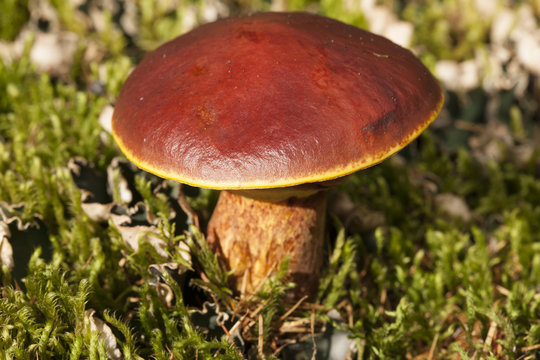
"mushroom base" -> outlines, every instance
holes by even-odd
[[[231,285],[242,294],[250,294],[258,290],[261,284],[278,269],[285,259],[289,258],[288,279],[296,283],[293,296],[297,298],[306,295],[311,297],[316,294],[322,265],[326,202],[326,193],[323,191],[304,198],[291,198],[277,202],[264,201],[246,197],[230,191],[222,191],[215,210],[209,223],[207,240],[210,246],[224,262],[228,270],[232,270]]]

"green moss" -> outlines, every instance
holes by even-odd
[[[136,18],[141,22],[138,35],[124,34],[116,11],[103,10],[105,25],[99,31],[76,21],[80,8],[53,0],[62,29],[77,33],[81,40],[76,61],[66,79],[38,73],[30,63],[28,52],[8,65],[0,61],[0,204],[3,216],[16,218],[33,229],[26,233],[11,222],[12,241],[34,234],[30,259],[17,260],[13,272],[4,265],[0,274],[0,353],[9,359],[107,358],[107,347],[90,325],[89,310],[110,328],[125,359],[214,358],[239,359],[241,350],[253,357],[258,351],[258,322],[261,315],[263,347],[267,358],[276,358],[272,342],[289,340],[277,330],[290,306],[284,294],[294,285],[285,282],[286,263],[250,303],[233,297],[218,259],[210,252],[203,235],[176,203],[179,187],[134,170],[131,186],[140,207],[152,217],[153,234],[165,244],[159,253],[143,235],[135,251],[124,242],[119,224],[94,222],[83,210],[82,191],[75,183],[67,163],[72,156],[84,157],[103,173],[119,153],[110,137],[97,121],[104,106],[113,102],[139,54],[180,33],[188,6],[194,6],[199,17],[207,4],[186,1],[173,10],[167,1],[155,3],[142,0],[136,3]],[[376,225],[351,226],[351,218],[331,214],[328,223],[328,262],[314,307],[301,307],[293,315],[308,324],[303,335],[309,334],[312,308],[318,322],[347,332],[355,340],[360,358],[390,359],[419,356],[433,350],[441,358],[533,358],[540,342],[540,237],[540,188],[537,144],[533,143],[534,111],[521,108],[513,93],[506,93],[494,121],[510,124],[512,140],[500,144],[501,158],[486,162],[468,147],[471,134],[450,135],[452,128],[433,129],[400,153],[399,157],[354,175],[338,189],[330,193],[330,204],[344,192],[360,212],[361,220],[378,213]],[[424,54],[432,59],[467,59],[485,41],[489,23],[470,10],[455,23],[449,16],[459,10],[455,1],[424,2],[416,1],[404,4],[397,14],[415,25],[415,45],[425,45]],[[256,316],[244,330],[245,346],[232,345],[220,326],[210,317],[206,328],[193,320],[205,305],[231,317],[228,329],[245,315]],[[334,1],[292,1],[285,4],[288,9],[311,9],[363,27],[365,15]],[[480,124],[486,113],[486,94],[479,90],[446,115]],[[203,224],[209,219],[217,192],[183,187],[189,203],[196,209]],[[466,204],[472,216],[467,221],[444,214],[435,198],[442,193],[455,195]],[[12,39],[29,16],[22,11],[23,17],[8,27],[0,22],[1,37]],[[136,204],[123,202],[119,194],[121,173],[117,171],[109,199],[126,208]],[[514,145],[532,145],[533,156],[526,163],[516,160]],[[150,272],[151,264],[180,263],[181,273]],[[256,1],[236,4],[235,12],[269,8],[270,4]],[[2,14],[11,14],[26,2],[2,2]],[[91,44],[105,53],[95,60],[83,56]],[[191,264],[176,249],[181,245],[190,248]],[[497,329],[491,346],[484,345],[491,329]],[[330,309],[338,310],[344,322],[327,313]],[[163,291],[167,291],[172,300],[164,298]]]
[[[0,3],[0,14],[3,14],[0,18],[0,40],[5,40],[10,41],[15,39],[23,26],[28,21],[29,15],[28,4],[28,0],[5,0]]]
[[[408,2],[402,13],[403,18],[415,25],[414,43],[427,48],[426,60],[431,63],[430,59],[449,59],[459,61],[472,58],[477,50],[484,48],[489,32],[490,18],[482,15],[476,8],[473,1],[464,1],[448,0],[434,1],[417,0]]]

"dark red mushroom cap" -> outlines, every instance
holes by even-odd
[[[438,83],[424,66],[407,50],[382,37],[328,18],[305,13],[262,13],[247,17],[227,19],[204,25],[165,44],[147,55],[128,78],[119,95],[113,117],[113,134],[123,153],[140,167],[160,176],[197,186],[220,189],[243,189],[281,187],[333,179],[377,163],[399,150],[416,137],[434,120],[443,103],[443,95]]]

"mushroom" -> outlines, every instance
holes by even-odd
[[[312,295],[316,292],[323,263],[323,249],[326,203],[326,189],[342,181],[347,175],[380,162],[401,149],[420,134],[436,117],[443,103],[443,94],[438,82],[412,53],[382,37],[335,20],[307,13],[259,13],[251,16],[219,20],[199,27],[163,45],[147,55],[126,80],[117,100],[112,125],[114,138],[125,155],[139,167],[162,177],[199,187],[223,190],[207,228],[207,241],[227,268],[232,271],[231,286],[247,294],[255,292],[263,281],[288,258],[290,279],[296,283],[295,296]]]

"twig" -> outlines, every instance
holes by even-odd
[[[269,298],[265,300],[262,304],[259,305],[256,309],[250,316],[254,318],[268,303],[272,300],[273,296],[270,296]]]
[[[496,290],[501,294],[507,297],[510,295],[510,291],[502,286],[500,285],[496,285]]]
[[[244,296],[246,293],[247,283],[247,279],[248,271],[245,271],[242,277],[242,281],[240,291],[241,297],[245,297]]]
[[[86,269],[86,268],[90,263],[93,258],[93,254],[91,254],[85,263],[82,267],[83,270]]]
[[[290,343],[286,342],[285,343],[278,347],[273,353],[274,356],[276,356],[286,347],[290,345]]]
[[[221,326],[226,335],[233,346],[242,359],[246,359],[245,358],[238,347],[237,347],[235,342],[227,328],[226,328],[224,324],[221,324]]]
[[[440,335],[438,331],[435,335],[433,340],[429,351],[427,360],[433,360],[436,347],[438,342],[439,336]]]
[[[170,356],[169,355],[169,360],[174,360],[175,358],[174,354],[167,344],[165,344],[165,347],[168,352],[169,352]]]
[[[383,315],[385,310],[384,311],[384,306],[386,302],[387,298],[387,293],[386,289],[383,288],[381,292],[380,300],[380,304],[378,308],[379,314]]]
[[[540,348],[540,344],[536,344],[534,345],[520,348],[522,352],[526,352],[534,350],[539,350]]]
[[[261,314],[259,314],[258,319],[259,330],[258,337],[258,354],[260,359],[263,360],[264,358],[264,344],[263,346],[264,339],[263,335],[264,331],[264,327],[263,318]]]
[[[255,321],[253,320],[259,313],[268,303],[272,298],[272,296],[271,296],[260,305],[259,306],[254,312],[250,314],[250,317],[251,321],[243,327],[243,332],[247,331],[248,330],[254,325]],[[241,320],[245,319],[247,316],[248,315],[244,315]]]
[[[282,322],[283,321],[293,312],[300,306],[302,302],[308,298],[307,294],[306,296],[303,296],[295,305],[279,318],[278,322]]]
[[[311,330],[312,342],[313,352],[311,360],[315,360],[316,358],[317,352],[317,348],[315,338],[315,311],[316,310],[312,309],[311,316]]]
[[[469,132],[479,133],[485,131],[486,126],[478,124],[474,124],[466,121],[460,120],[456,120],[455,125],[456,128],[460,130],[471,131]]]

